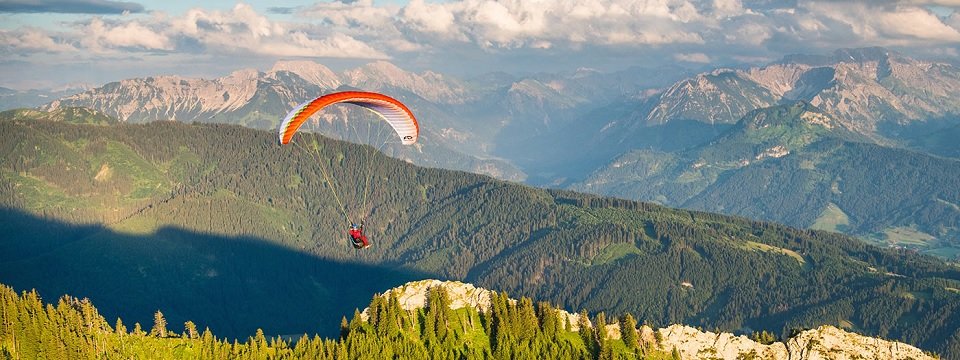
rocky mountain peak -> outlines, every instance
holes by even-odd
[[[349,84],[358,84],[371,81],[381,82],[389,84],[395,84],[412,81],[417,76],[406,71],[387,61],[379,60],[367,64],[355,69],[345,71],[344,74]]]
[[[899,56],[899,54],[887,49],[880,47],[867,47],[865,48],[843,48],[834,51],[833,56],[834,61],[841,62],[878,62],[888,60],[890,56]]]
[[[348,85],[375,90],[381,90],[386,87],[407,90],[424,98],[431,101],[447,103],[464,103],[467,93],[466,89],[458,82],[450,81],[437,73],[429,72],[418,74],[406,71],[389,62],[380,60],[370,63],[355,69],[344,71],[343,80]]]
[[[662,124],[672,120],[694,120],[711,124],[735,122],[751,110],[793,100],[803,100],[817,107],[847,128],[879,142],[886,142],[879,133],[880,123],[892,123],[900,125],[932,118],[939,118],[960,112],[960,101],[953,94],[960,92],[960,70],[948,64],[940,64],[916,60],[884,48],[840,49],[828,55],[792,55],[765,66],[739,70],[719,69],[682,80],[662,92],[658,103],[654,105],[646,123],[650,125]]]
[[[269,72],[273,73],[284,71],[294,73],[310,83],[325,88],[333,89],[339,87],[342,83],[337,74],[324,65],[312,61],[302,60],[283,60],[275,63]]]
[[[879,62],[889,58],[902,59],[907,59],[901,54],[882,47],[866,47],[864,48],[844,48],[838,49],[828,55],[794,54],[784,56],[777,64],[795,64],[815,67],[820,66],[828,66],[837,64],[842,62],[851,63]]]

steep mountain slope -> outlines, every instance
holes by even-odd
[[[960,142],[956,141],[960,138],[960,124],[953,126],[939,127],[934,130],[926,131],[920,134],[908,137],[910,147],[922,151],[941,156],[955,158],[960,158]]]
[[[695,120],[711,124],[732,122],[731,119],[737,119],[753,109],[765,107],[775,104],[777,99],[771,91],[739,73],[731,70],[720,69],[708,74],[701,74],[691,79],[683,80],[675,84],[660,95],[656,104],[645,120],[648,125],[661,125],[669,121],[684,120]]]
[[[958,247],[960,215],[956,204],[960,203],[960,162],[901,149],[873,145],[853,129],[805,101],[750,112],[735,127],[708,144],[685,152],[668,154],[647,150],[635,151],[620,157],[579,185],[575,189],[635,199],[652,200],[666,204],[776,221],[802,227],[815,227],[873,238],[882,242],[930,250],[951,258]],[[900,236],[905,230],[914,236]]]
[[[191,319],[235,335],[250,334],[257,325],[277,334],[334,330],[341,314],[346,315],[375,287],[381,289],[419,278],[458,279],[556,303],[568,308],[621,314],[628,311],[653,324],[681,323],[730,330],[748,327],[787,334],[794,328],[834,324],[860,332],[899,340],[944,353],[958,353],[960,326],[960,272],[933,258],[873,247],[837,234],[797,230],[774,224],[573,193],[529,188],[476,175],[415,167],[368,151],[360,146],[308,135],[298,140],[318,144],[317,154],[298,147],[277,147],[272,133],[225,125],[188,125],[170,122],[105,127],[36,120],[0,120],[0,162],[0,199],[5,207],[0,232],[0,280],[19,289],[36,288],[52,296],[76,294],[110,306],[115,315],[136,318],[169,303],[171,324]],[[331,187],[336,187],[349,212],[365,217],[374,247],[360,253],[351,250]],[[332,313],[283,316],[280,310],[308,308],[334,309]],[[351,164],[377,162],[374,172],[364,172]],[[369,178],[369,191],[356,180]]]
[[[957,125],[956,115],[960,113],[960,102],[954,94],[960,92],[960,70],[948,64],[917,60],[882,48],[863,48],[859,49],[841,49],[828,56],[795,55],[765,66],[742,69],[718,69],[681,80],[661,92],[596,108],[590,118],[603,113],[595,129],[603,129],[605,133],[598,136],[596,131],[582,132],[571,128],[569,142],[583,143],[587,151],[604,151],[612,145],[616,156],[637,149],[647,149],[673,152],[709,142],[712,134],[718,134],[753,110],[798,100],[808,102],[850,130],[877,144],[907,146],[923,151],[928,149],[907,133],[906,129],[933,122],[943,122],[946,127]],[[687,125],[675,130],[664,125],[697,122],[701,129]]]

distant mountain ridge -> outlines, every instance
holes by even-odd
[[[621,156],[573,188],[579,190],[635,199],[655,200],[664,204],[725,213],[781,222],[800,227],[813,227],[877,238],[880,243],[904,245],[926,250],[944,249],[944,256],[953,256],[947,249],[958,248],[960,213],[954,204],[960,203],[960,182],[960,161],[869,143],[864,136],[811,103],[799,102],[751,111],[726,132],[707,144],[683,152],[667,153],[650,150],[637,150]],[[924,238],[921,243],[891,235],[899,229],[911,229]]]
[[[605,154],[586,161],[590,163],[607,162],[620,155],[639,149],[649,149],[673,152],[705,144],[753,110],[800,101],[809,103],[867,141],[886,146],[908,147],[916,150],[950,154],[955,151],[923,142],[924,132],[904,131],[909,128],[928,128],[932,131],[960,124],[960,99],[953,95],[960,92],[960,69],[948,64],[919,60],[882,48],[861,48],[857,49],[840,49],[829,55],[792,55],[770,64],[739,69],[720,68],[685,78],[657,91],[598,107],[566,129],[558,132],[565,141],[582,143],[584,152]]]
[[[526,176],[517,167],[501,157],[517,144],[573,119],[579,106],[589,106],[591,97],[609,98],[624,91],[636,91],[639,83],[651,83],[649,78],[629,77],[610,79],[610,75],[586,72],[565,76],[546,75],[523,79],[489,77],[469,82],[428,71],[419,73],[408,72],[382,60],[337,74],[322,64],[309,61],[278,61],[268,72],[244,69],[216,79],[185,78],[173,75],[121,80],[75,95],[53,101],[41,107],[44,111],[67,107],[88,107],[127,122],[137,123],[160,120],[211,122],[237,124],[262,129],[275,128],[287,111],[305,100],[340,89],[360,89],[385,92],[407,103],[421,119],[423,148],[390,148],[390,154],[427,166],[434,166],[483,173],[520,182]],[[353,110],[331,113],[321,121],[314,122],[308,129],[342,138],[349,138],[336,124],[359,114]],[[608,88],[609,80],[620,85],[616,88]]]
[[[82,84],[72,84],[66,86],[50,89],[16,90],[3,87],[0,87],[0,111],[26,107],[37,107],[48,103],[54,100],[86,91],[92,88],[88,85]]]
[[[473,79],[463,80],[429,71],[414,74],[382,60],[337,73],[318,63],[307,61],[279,61],[266,73],[247,68],[217,79],[186,79],[174,75],[124,80],[51,102],[42,108],[48,110],[63,106],[92,108],[125,121],[137,122],[174,119],[181,121],[222,122],[270,129],[279,122],[280,114],[307,98],[343,87],[360,88],[391,93],[412,104],[428,119],[434,140],[468,155],[484,158],[501,158],[523,168],[536,167],[537,162],[554,160],[526,143],[545,144],[552,138],[586,140],[588,147],[619,144],[612,152],[619,154],[646,143],[628,140],[642,138],[651,127],[657,128],[673,122],[695,121],[711,126],[733,124],[750,111],[796,100],[808,101],[852,130],[880,144],[909,143],[897,137],[896,128],[960,113],[960,100],[951,94],[960,93],[960,71],[950,65],[913,59],[883,48],[840,49],[829,55],[791,55],[768,65],[739,69],[718,69],[683,79],[684,70],[632,69],[606,74],[584,68],[570,74],[537,74],[521,77],[505,74],[490,74]],[[596,140],[585,139],[585,129],[605,130]]]
[[[782,101],[804,100],[819,108],[859,133],[876,137],[881,136],[878,127],[880,123],[895,123],[902,124],[960,113],[960,100],[953,95],[960,92],[960,70],[948,64],[916,60],[882,48],[839,49],[830,56],[789,56],[776,63],[744,70],[716,70],[676,84],[662,94],[654,111],[645,119],[648,124],[657,124],[674,119],[690,119],[710,123],[734,123],[751,110],[774,105]]]

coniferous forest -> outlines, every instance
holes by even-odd
[[[658,359],[672,359],[672,354],[659,349],[655,342],[645,341],[639,337],[636,321],[628,314],[618,321],[622,328],[633,327],[632,335],[614,339],[598,325],[607,324],[604,313],[597,314],[593,321],[599,327],[590,327],[588,322],[577,324],[562,321],[556,309],[548,303],[534,303],[528,298],[512,301],[504,294],[493,293],[489,310],[468,307],[451,310],[449,296],[443,286],[429,289],[426,307],[410,311],[402,309],[395,294],[375,295],[369,305],[367,318],[355,311],[350,321],[342,317],[337,336],[331,338],[303,335],[296,337],[267,337],[261,329],[244,339],[229,339],[216,336],[209,328],[201,329],[189,319],[181,325],[169,322],[160,310],[155,312],[150,324],[126,324],[119,318],[112,323],[107,321],[89,300],[63,296],[55,304],[45,303],[36,290],[19,294],[3,285],[0,289],[0,304],[3,308],[0,336],[0,359],[71,359],[92,358],[115,359],[141,358],[238,359],[391,359]]]
[[[279,147],[273,133],[232,126],[171,123],[104,126],[21,119],[0,121],[0,198],[4,202],[0,227],[0,281],[18,290],[36,289],[49,298],[69,294],[90,299],[104,310],[104,318],[147,325],[159,308],[175,333],[188,320],[228,338],[243,338],[259,329],[271,336],[308,333],[335,338],[337,324],[377,292],[410,280],[435,278],[459,280],[576,309],[618,317],[629,314],[654,326],[681,323],[728,331],[769,331],[783,338],[795,330],[831,324],[864,334],[903,341],[950,357],[960,353],[960,273],[954,265],[906,251],[878,248],[840,234],[796,229],[776,224],[577,193],[532,188],[473,174],[415,167],[401,160],[387,158],[366,147],[307,134],[294,140],[299,146]],[[363,218],[374,246],[359,253],[349,246],[344,227],[349,219]],[[604,353],[580,341],[543,340],[542,351],[594,355]],[[296,342],[329,353],[361,342],[366,330],[351,333],[339,341]],[[244,345],[216,341],[218,351],[252,351],[290,347],[256,339]],[[28,296],[19,301],[49,313],[63,307],[83,308],[82,301],[70,300],[49,308]],[[512,345],[501,347],[492,326],[489,349],[456,346],[466,352],[505,353]],[[400,335],[396,351],[436,351],[422,345],[406,345]],[[116,334],[116,325],[91,320],[83,325]],[[180,350],[200,348],[200,341],[179,335]],[[539,333],[507,337],[538,344]],[[147,340],[136,340],[137,347],[166,346]],[[104,343],[134,337],[112,334]],[[48,314],[51,322],[65,315]]]

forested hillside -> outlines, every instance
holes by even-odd
[[[933,258],[873,247],[848,237],[725,216],[567,192],[536,189],[466,173],[415,167],[355,145],[306,134],[293,140],[304,146],[278,147],[273,133],[225,125],[190,125],[166,122],[108,127],[23,119],[0,121],[0,199],[5,207],[0,233],[0,280],[19,289],[36,288],[49,297],[71,293],[110,307],[108,316],[138,319],[164,306],[171,324],[192,320],[228,336],[245,336],[261,326],[269,335],[327,331],[377,290],[422,277],[457,279],[555,303],[565,308],[604,311],[614,317],[629,312],[652,324],[682,323],[726,330],[746,328],[788,334],[793,329],[832,324],[870,335],[896,339],[946,354],[960,354],[960,271]],[[349,209],[366,220],[373,247],[359,253],[349,248],[344,219],[328,186],[334,186]]]
[[[682,152],[668,153],[651,150],[638,150],[620,157],[579,185],[575,189],[631,199],[646,199],[667,205],[722,213],[785,223],[797,227],[822,229],[854,235],[884,245],[902,246],[952,259],[960,254],[960,161],[894,147],[886,147],[863,141],[863,137],[846,128],[844,124],[808,103],[801,101],[752,111],[736,125],[709,143]]]

